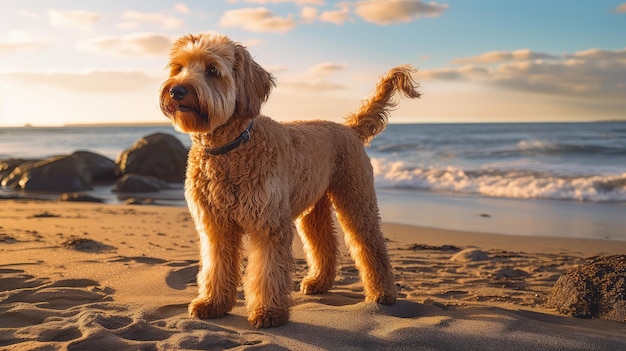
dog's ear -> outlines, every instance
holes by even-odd
[[[234,75],[237,92],[235,115],[255,116],[260,113],[261,105],[267,101],[271,89],[275,84],[273,76],[254,61],[245,47],[239,44],[235,44],[235,56]]]

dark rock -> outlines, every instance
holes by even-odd
[[[115,185],[113,189],[114,192],[136,193],[147,192],[157,192],[163,189],[170,188],[167,182],[151,176],[144,176],[136,174],[129,174],[123,176]]]
[[[38,160],[31,160],[11,158],[11,159],[0,160],[0,182],[5,178],[11,174],[15,168],[24,163],[31,162],[40,161]]]
[[[104,203],[105,201],[103,199],[84,194],[76,193],[63,193],[58,199],[59,201],[76,202],[83,202],[100,203]]]
[[[547,307],[555,309],[560,313],[582,318],[598,317],[603,319],[626,322],[626,255],[614,255],[594,258],[564,274],[556,282],[546,303]]]
[[[172,135],[161,133],[155,133],[140,139],[134,143],[132,147],[122,152],[117,158],[116,163],[122,174],[135,174],[151,176],[173,183],[180,183],[184,181],[187,155],[188,151],[178,139]]]
[[[114,161],[104,156],[88,151],[77,151],[71,154],[81,159],[91,174],[92,181],[97,182],[112,182],[116,180],[119,172],[117,166]]]
[[[19,188],[31,191],[56,192],[71,192],[91,190],[92,188],[91,174],[80,158],[71,155],[69,156],[59,156],[37,162],[30,162],[22,163],[13,170],[10,175],[3,180],[3,185],[13,188]]]
[[[124,203],[128,205],[151,205],[155,204],[155,203],[154,199],[150,198],[143,198],[145,199],[135,198],[132,197],[125,200]]]
[[[2,171],[0,171],[0,185],[5,186],[11,188],[19,188],[19,181],[21,177],[22,173],[31,168],[33,165],[42,160],[33,160],[13,159],[2,161],[1,165]]]

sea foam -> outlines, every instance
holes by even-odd
[[[376,186],[382,188],[393,188],[414,189],[454,193],[475,194],[496,197],[521,198],[534,198],[599,202],[626,202],[626,173],[599,175],[579,175],[557,174],[550,172],[522,170],[511,170],[492,168],[467,169],[451,166],[440,167],[434,166],[426,166],[420,167],[412,166],[403,161],[387,161],[383,158],[372,158]]]

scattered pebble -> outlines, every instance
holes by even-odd
[[[406,249],[409,250],[415,250],[413,251],[422,250],[428,250],[447,251],[457,251],[461,250],[461,248],[451,245],[434,246],[422,244],[412,244]]]
[[[4,234],[0,234],[0,243],[5,243],[9,244],[16,243],[17,241],[15,238],[9,235]]]
[[[100,198],[95,197],[88,195],[77,193],[63,193],[58,199],[59,201],[78,202],[104,203],[104,200]]]
[[[51,218],[62,217],[59,215],[55,214],[45,211],[44,212],[32,215],[31,218]]]
[[[71,238],[62,243],[62,246],[72,249],[80,251],[97,253],[102,252],[111,251],[115,249],[113,246],[106,245],[90,239],[82,238]]]
[[[124,203],[128,205],[145,205],[154,204],[154,200],[151,198],[140,199],[134,198],[127,198]]]
[[[489,256],[483,251],[479,249],[471,248],[460,251],[450,258],[451,261],[462,262],[481,261],[489,259]]]

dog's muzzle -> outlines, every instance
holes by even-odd
[[[170,88],[169,93],[171,98],[177,101],[181,100],[185,97],[187,93],[187,89],[183,86],[181,85],[177,85]]]
[[[175,85],[169,89],[169,94],[172,99],[176,103],[171,104],[170,110],[173,112],[177,110],[181,112],[195,112],[198,116],[207,118],[209,117],[203,114],[198,110],[186,105],[182,104],[182,100],[188,95],[188,89],[182,85]]]

